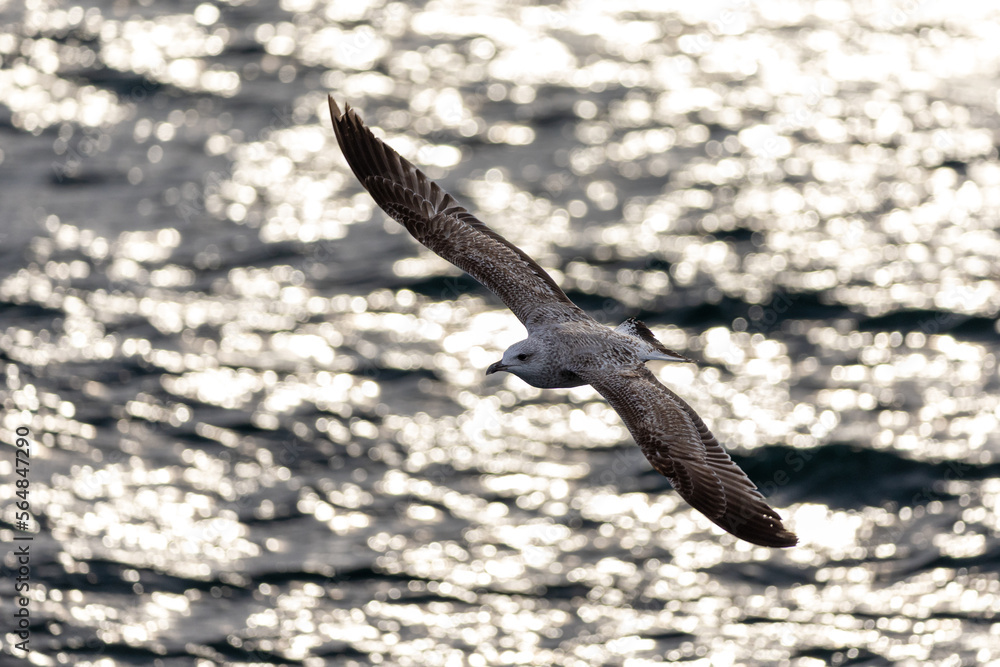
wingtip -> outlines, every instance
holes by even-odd
[[[790,548],[798,545],[798,539],[795,534],[785,529],[781,529],[774,531],[767,531],[737,532],[723,528],[728,532],[735,537],[755,545],[772,548]]]
[[[344,114],[342,114],[339,107],[333,98],[332,94],[328,94],[328,101],[332,119],[334,123],[342,119]]]
[[[778,548],[787,548],[797,546],[798,542],[797,536],[793,533],[787,530],[783,530],[774,535],[774,545],[769,545]]]
[[[725,531],[738,538],[759,546],[775,548],[786,548],[798,545],[798,537],[784,526],[777,512],[765,503],[761,497],[749,504],[731,507],[720,516],[713,517],[701,507],[694,505],[696,509],[705,513],[708,518]]]
[[[758,545],[775,548],[787,548],[796,546],[798,543],[798,537],[793,533],[782,526],[780,522],[777,525],[770,529],[763,531],[756,530],[749,534],[742,534],[734,533],[737,537]]]

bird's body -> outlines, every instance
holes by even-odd
[[[632,318],[614,331],[588,317],[584,319],[570,319],[537,326],[529,331],[529,337],[508,349],[502,360],[488,369],[487,374],[502,370],[513,373],[532,386],[543,388],[569,388],[589,383],[581,376],[598,374],[621,368],[639,368],[646,360],[657,359],[676,361],[688,361],[684,357],[653,342],[626,332],[640,327],[648,332],[644,325]]]
[[[777,513],[769,507],[748,477],[736,466],[692,408],[658,381],[645,365],[647,360],[691,361],[664,347],[644,324],[631,318],[615,329],[600,324],[575,305],[548,274],[526,254],[482,223],[426,176],[371,133],[350,106],[343,114],[330,96],[330,109],[337,140],[354,174],[386,213],[402,224],[419,241],[493,290],[525,325],[529,336],[506,350],[501,360],[490,366],[486,373],[508,371],[536,388],[563,388],[591,384],[616,409],[648,460],[690,504],[722,528],[742,539],[765,546],[784,547],[796,544],[795,535],[783,527]]]

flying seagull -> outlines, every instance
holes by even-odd
[[[766,502],[753,483],[732,460],[690,405],[657,381],[644,362],[654,360],[685,362],[692,361],[663,346],[644,323],[631,318],[613,330],[599,323],[573,303],[545,270],[522,251],[484,224],[407,160],[373,134],[349,104],[343,113],[330,95],[329,106],[337,141],[352,171],[378,205],[422,244],[471,275],[497,295],[525,326],[529,337],[510,346],[485,373],[509,372],[538,388],[566,388],[590,384],[615,408],[653,468],[660,472],[689,504],[727,532],[752,543],[773,548],[794,546],[798,538],[782,525],[780,517]]]

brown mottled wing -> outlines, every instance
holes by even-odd
[[[496,294],[530,330],[535,326],[550,322],[589,318],[565,294],[549,275],[525,253],[481,222],[417,168],[372,134],[354,110],[348,104],[343,115],[331,95],[329,102],[336,137],[343,153],[357,178],[383,210],[402,225],[422,244],[468,273]]]
[[[788,547],[797,544],[796,536],[784,528],[778,514],[769,506],[748,477],[731,459],[692,408],[678,396],[657,381],[651,372],[644,367],[608,372],[577,373],[606,398],[621,417],[635,440],[653,467],[667,478],[675,489],[688,503],[726,531],[751,543],[772,547]]]

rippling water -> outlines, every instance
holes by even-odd
[[[0,344],[3,458],[0,462],[4,578],[15,577],[15,428],[31,429],[32,664],[656,665],[1000,665],[1000,385],[997,361],[1000,301],[1000,164],[996,158],[1000,13],[988,3],[510,3],[255,2],[68,4],[33,0],[0,6]],[[398,149],[551,271],[573,299],[611,325],[638,314],[668,346],[701,360],[696,365],[653,365],[660,378],[692,403],[802,539],[795,549],[771,550],[737,542],[688,507],[646,463],[614,412],[589,388],[545,391],[483,372],[524,330],[493,296],[415,242],[378,211],[350,174],[333,141],[324,101],[327,91],[350,103]],[[9,623],[15,608],[4,587],[2,651],[21,657]]]

